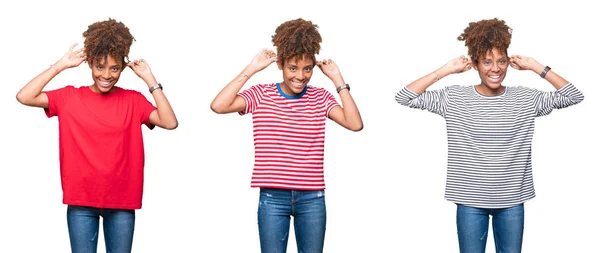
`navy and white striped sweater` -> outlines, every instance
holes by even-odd
[[[446,120],[448,140],[448,159],[445,198],[456,203],[479,208],[504,208],[517,205],[535,197],[532,175],[531,156],[531,149],[535,117],[547,115],[554,109],[561,109],[583,101],[583,94],[570,82],[559,90],[547,92],[525,87],[505,87],[504,93],[494,96],[485,96],[477,92],[474,86],[451,86],[438,90],[426,91],[419,95],[405,87],[395,95],[397,103],[413,108],[424,109],[442,116]]]

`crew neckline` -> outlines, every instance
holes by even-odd
[[[296,99],[300,98],[306,93],[308,86],[305,86],[302,92],[297,95],[289,95],[284,93],[281,88],[281,84],[280,83],[276,83],[276,85],[277,89],[281,96],[282,96],[289,99]]]
[[[495,95],[486,95],[481,93],[476,89],[476,85],[473,85],[472,88],[475,93],[482,97],[486,98],[490,98],[503,97],[506,92],[508,88],[507,86],[503,86],[504,88],[503,92],[499,94]]]

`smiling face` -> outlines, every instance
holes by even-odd
[[[96,59],[89,63],[89,65],[92,70],[92,76],[95,83],[90,87],[94,92],[101,93],[107,93],[113,91],[114,86],[117,82],[124,67],[122,61],[117,61],[109,55],[105,56],[107,57]]]
[[[279,68],[283,71],[283,78],[284,80],[281,85],[281,89],[286,95],[295,96],[301,93],[307,85],[313,73],[313,69],[315,65],[314,61],[310,57],[306,57],[306,56],[298,60],[295,56],[283,62],[283,66],[280,64],[278,64]]]
[[[488,51],[485,56],[480,57],[474,67],[478,71],[481,80],[481,84],[476,86],[476,88],[481,94],[488,95],[496,95],[500,94],[504,91],[504,87],[501,84],[506,75],[506,72],[509,65],[509,61],[508,57],[505,52],[501,52],[496,48],[492,48],[492,50]]]

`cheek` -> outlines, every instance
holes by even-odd
[[[485,71],[483,69],[479,68],[477,69],[476,70],[480,76],[484,76],[485,75]]]

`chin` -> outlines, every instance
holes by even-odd
[[[295,89],[292,90],[293,92],[298,94],[302,92],[305,88],[306,87],[303,87],[297,90]]]
[[[483,84],[486,86],[490,89],[495,89],[493,90],[500,88],[502,86],[502,82],[500,81],[501,82],[496,82],[492,83],[486,82]]]
[[[112,87],[105,87],[107,88],[103,87],[100,87],[98,88],[101,93],[106,93],[110,92],[113,88],[115,86],[110,86]]]

